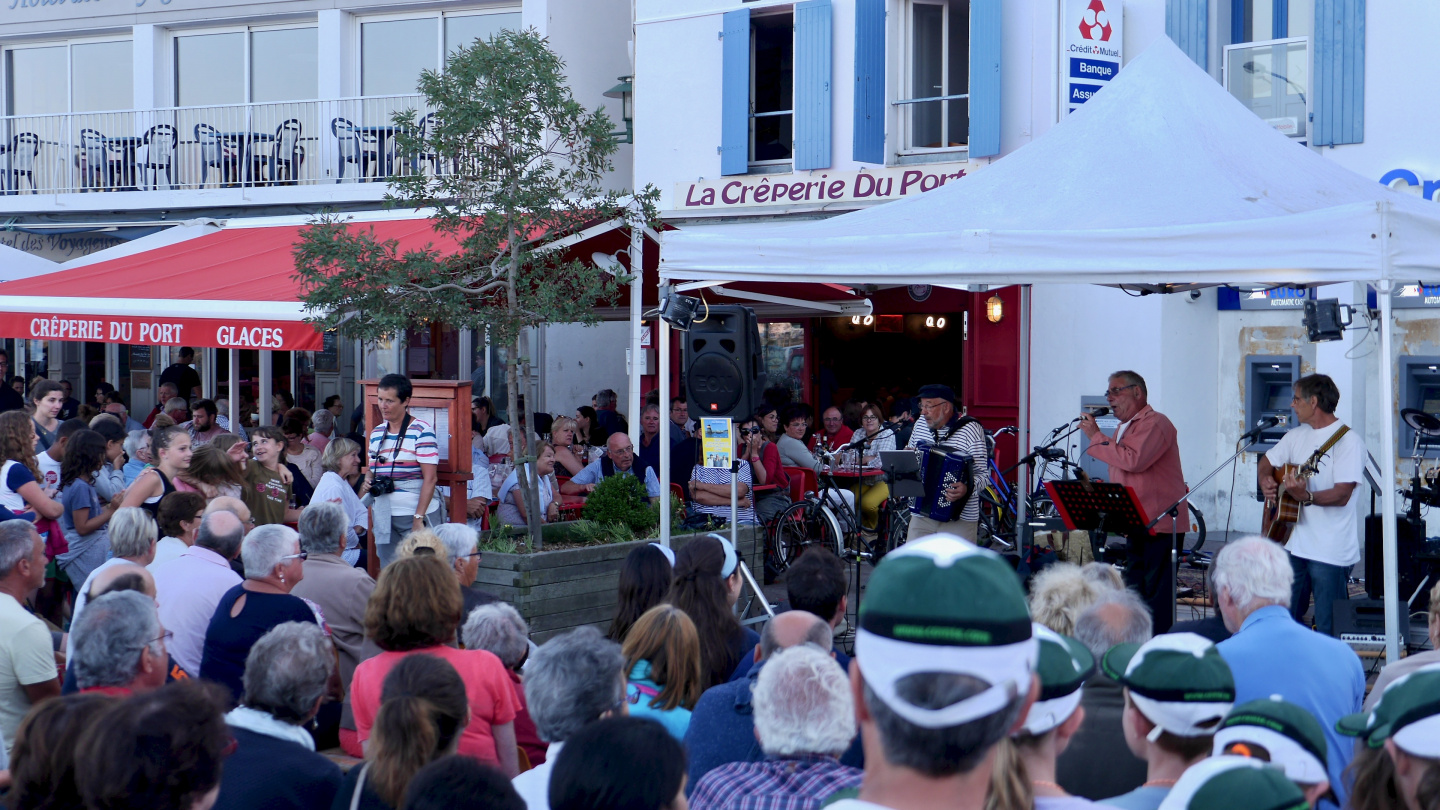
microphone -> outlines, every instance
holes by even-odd
[[[1035,447],[1034,451],[1035,455],[1050,461],[1057,461],[1067,458],[1066,452],[1058,448]]]
[[[1110,414],[1111,410],[1108,406],[1100,406],[1095,408],[1087,410],[1087,414],[1095,418],[1103,417]],[[1070,424],[1078,423],[1084,417],[1077,417],[1071,420]]]
[[[1256,426],[1241,436],[1240,441],[1244,442],[1257,440],[1264,431],[1274,427],[1279,424],[1281,420],[1277,417],[1272,416],[1263,418],[1257,421]]]

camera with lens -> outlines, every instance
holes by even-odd
[[[384,495],[393,494],[397,488],[394,479],[389,476],[375,475],[371,483],[370,492],[375,495]]]

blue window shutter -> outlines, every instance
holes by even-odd
[[[830,168],[831,162],[832,112],[832,15],[831,0],[804,0],[794,6],[794,169],[801,170]]]
[[[1173,42],[1203,70],[1208,70],[1208,0],[1166,0],[1166,33]]]
[[[1323,146],[1364,142],[1365,42],[1365,0],[1315,0],[1314,69],[1312,108],[1314,119],[1311,133],[1313,145]]]
[[[1288,38],[1288,16],[1289,0],[1272,0],[1272,35],[1274,39]]]
[[[885,51],[886,19],[885,0],[855,0],[855,73],[852,159],[859,162],[885,164],[884,146],[886,89],[885,80]]]
[[[969,132],[968,152],[970,157],[996,156],[1000,151],[1001,80],[1001,0],[971,0],[970,9]]]
[[[750,62],[750,25],[748,9],[741,9],[723,14],[722,46],[721,175],[745,174],[748,170],[749,160]]]

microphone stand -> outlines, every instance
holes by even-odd
[[[1178,563],[1176,548],[1179,541],[1179,535],[1177,531],[1179,511],[1182,505],[1187,505],[1191,496],[1226,468],[1236,461],[1240,455],[1248,451],[1260,438],[1258,432],[1252,439],[1248,433],[1241,440],[1243,447],[1237,442],[1238,448],[1235,453],[1215,468],[1192,488],[1188,488],[1181,498],[1160,512],[1145,528],[1150,531],[1167,515],[1172,517],[1170,563],[1165,575],[1169,583],[1170,597],[1169,601],[1172,625],[1175,617],[1176,591],[1176,570]],[[1139,549],[1134,549],[1132,543],[1132,554]]]

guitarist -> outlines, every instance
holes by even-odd
[[[1361,559],[1356,509],[1351,502],[1353,492],[1362,479],[1366,449],[1357,431],[1349,430],[1333,414],[1341,395],[1332,378],[1316,373],[1295,381],[1291,403],[1300,424],[1259,459],[1260,488],[1267,500],[1277,499],[1281,487],[1301,504],[1299,520],[1294,527],[1287,546],[1294,575],[1290,608],[1295,620],[1302,621],[1313,593],[1315,600],[1314,621],[1318,631],[1333,636],[1333,601],[1348,598],[1347,579],[1351,568]],[[1307,479],[1291,474],[1278,484],[1273,473],[1287,464],[1311,464],[1316,472]]]
[[[954,389],[942,384],[921,385],[918,396],[922,418],[916,424],[906,449],[915,449],[918,443],[928,443],[943,451],[958,451],[971,457],[971,483],[955,482],[945,490],[944,497],[951,502],[963,499],[970,491],[983,489],[989,477],[988,456],[983,426],[972,418],[960,416],[956,411]],[[970,498],[958,518],[943,524],[917,511],[911,515],[907,533],[908,539],[919,539],[938,533],[949,533],[973,542],[978,541],[979,498]]]

